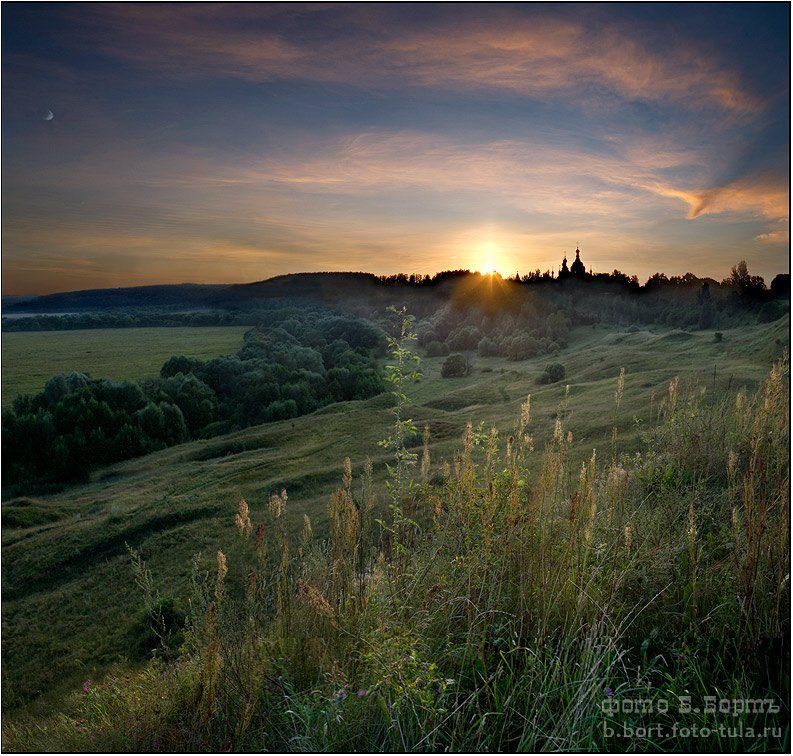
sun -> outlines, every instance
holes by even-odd
[[[484,276],[495,278],[503,275],[504,271],[510,269],[504,245],[494,232],[488,230],[488,233],[477,233],[470,243],[467,257],[469,270],[475,271]]]
[[[478,265],[478,270],[483,274],[492,276],[498,273],[498,263],[496,262],[500,257],[500,251],[494,243],[490,242],[484,245],[480,252],[482,254],[481,261]]]

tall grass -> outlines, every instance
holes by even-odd
[[[403,388],[412,360],[402,351],[393,383],[397,399],[390,485],[382,498],[373,486],[371,461],[344,459],[339,489],[329,498],[329,535],[318,539],[307,516],[299,534],[285,530],[286,491],[272,495],[267,512],[252,512],[244,501],[229,509],[238,533],[209,570],[196,560],[184,645],[177,662],[155,659],[143,671],[112,674],[50,720],[6,726],[5,747],[12,749],[388,751],[483,750],[784,750],[789,742],[788,632],[790,591],[788,553],[789,427],[786,359],[776,364],[755,396],[713,397],[697,385],[685,389],[676,378],[658,404],[658,423],[645,433],[645,451],[631,456],[620,455],[616,419],[611,448],[576,467],[570,459],[567,397],[561,402],[549,438],[532,425],[530,396],[509,435],[469,425],[453,460],[431,461],[427,428],[421,458],[404,447],[410,431]],[[623,370],[615,381],[615,415],[630,377]],[[410,335],[409,323],[391,343],[403,351]],[[719,702],[711,712],[706,696]]]

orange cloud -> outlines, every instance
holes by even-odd
[[[694,219],[706,214],[714,214],[728,212],[753,214],[773,221],[788,220],[789,192],[788,187],[772,177],[758,177],[750,179],[745,178],[720,186],[698,191],[687,191],[659,185],[654,188],[659,195],[681,199],[689,205],[688,219]]]
[[[504,11],[489,24],[447,21],[416,32],[389,26],[374,8],[335,9],[337,19],[346,19],[345,27],[355,30],[354,44],[348,35],[297,42],[261,25],[261,20],[287,12],[281,6],[234,6],[234,23],[230,23],[227,7],[186,5],[148,7],[135,5],[99,6],[92,11],[96,26],[86,44],[139,65],[180,76],[206,76],[207,72],[258,81],[277,78],[302,79],[388,89],[408,85],[455,90],[475,88],[503,90],[529,96],[559,92],[569,96],[579,91],[584,97],[593,86],[608,89],[628,98],[652,101],[671,100],[696,108],[713,103],[730,112],[751,112],[762,104],[723,63],[715,60],[712,52],[677,42],[661,53],[650,49],[626,26],[614,25],[592,28],[584,23],[549,17],[526,19]],[[302,7],[302,13],[315,12],[311,6]]]

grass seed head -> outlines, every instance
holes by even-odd
[[[235,525],[240,534],[245,538],[249,537],[252,531],[252,525],[249,514],[249,505],[243,497],[239,503],[237,512],[234,519]]]

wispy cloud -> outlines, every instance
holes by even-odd
[[[788,220],[789,197],[788,186],[778,177],[761,175],[702,190],[687,191],[659,185],[655,189],[661,195],[680,199],[689,205],[688,219],[694,219],[707,214],[729,213],[750,214],[776,222]],[[778,238],[773,234],[760,235],[764,240],[769,241]]]
[[[86,47],[166,75],[189,77],[213,75],[253,80],[298,79],[391,90],[412,86],[451,90],[495,90],[536,97],[552,94],[592,97],[593,91],[611,91],[625,98],[650,101],[670,100],[695,110],[714,105],[731,112],[750,112],[761,106],[760,98],[743,84],[738,74],[710,48],[672,39],[662,51],[643,43],[639,33],[623,23],[584,23],[537,12],[530,19],[502,7],[491,14],[492,20],[445,17],[426,23],[418,30],[389,21],[387,8],[335,8],[331,34],[298,35],[284,19],[289,11],[279,6],[230,7],[185,5],[100,5],[82,40]],[[331,9],[321,6],[302,6],[299,17],[305,22],[327,22]]]

